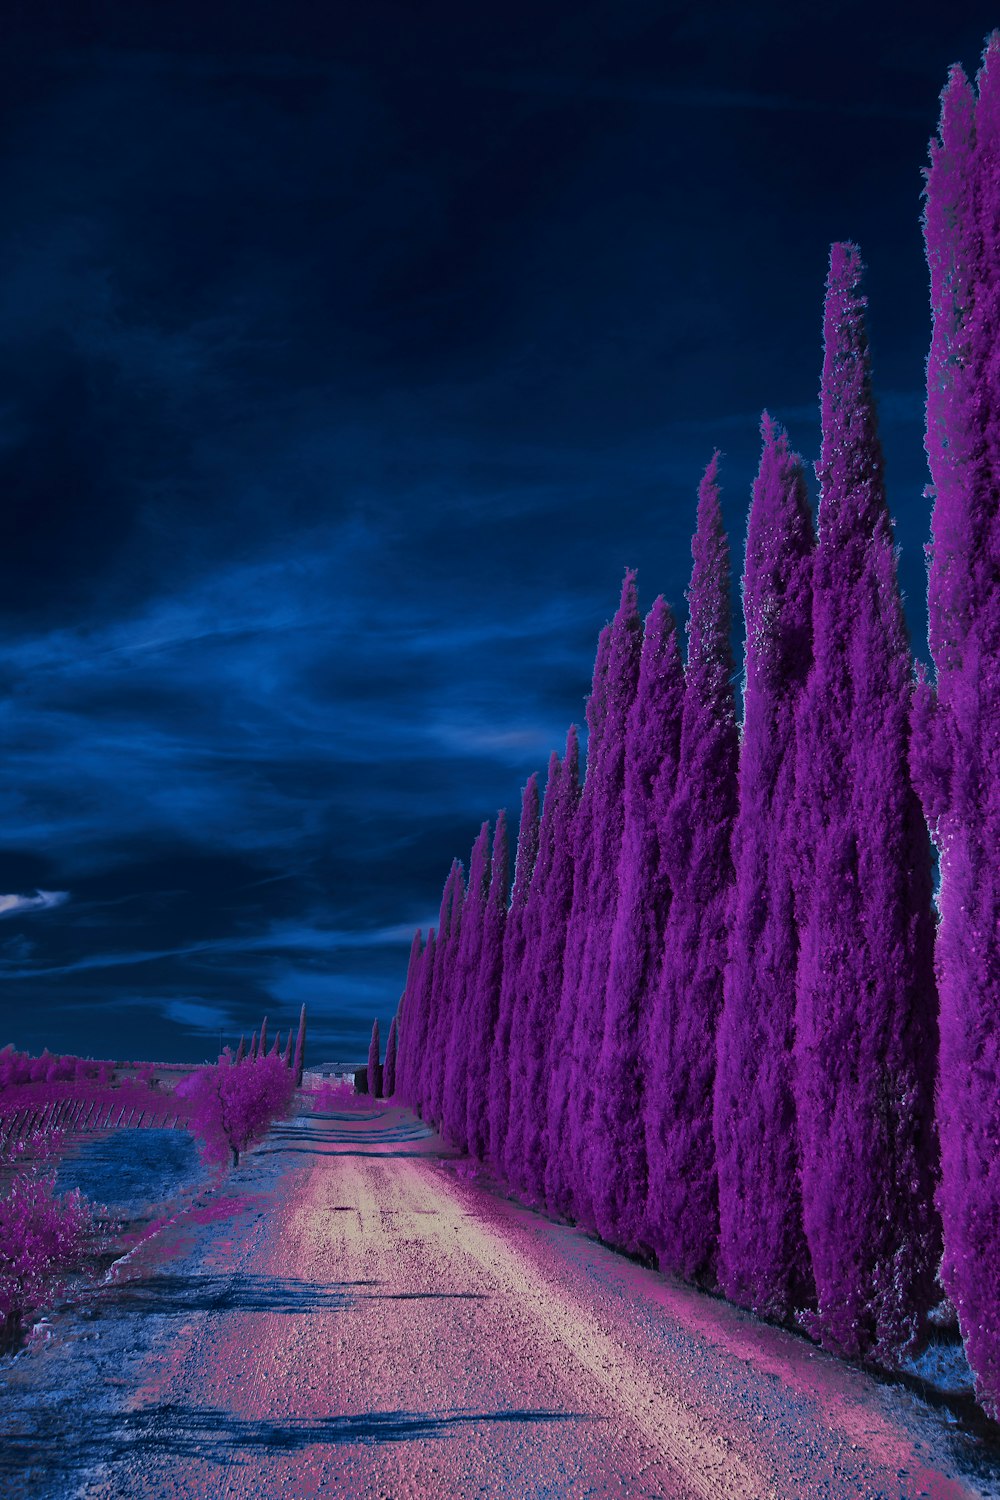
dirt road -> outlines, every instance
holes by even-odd
[[[907,1391],[883,1386],[723,1304],[667,1282],[581,1235],[483,1190],[410,1113],[375,1104],[367,1115],[305,1116],[277,1129],[241,1173],[258,1196],[204,1229],[200,1244],[121,1287],[117,1312],[145,1330],[100,1378],[106,1399],[74,1414],[84,1429],[71,1441],[73,1414],[64,1417],[63,1436],[74,1456],[60,1476],[47,1475],[36,1442],[36,1481],[26,1492],[97,1497],[279,1496],[420,1497],[774,1497],[778,1500],[928,1497],[941,1500],[994,1493],[989,1455]]]

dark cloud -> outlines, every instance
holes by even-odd
[[[723,448],[723,503],[738,560],[765,405],[810,462],[817,455],[822,292],[830,240],[855,237],[867,259],[875,373],[911,626],[923,645],[922,376],[930,325],[919,226],[920,171],[949,62],[974,68],[991,16],[922,14],[901,34],[893,7],[850,0],[816,9],[508,4],[351,7],[239,5],[86,8],[38,0],[9,26],[0,92],[0,483],[8,523],[0,553],[0,677],[5,714],[0,889],[11,897],[0,932],[3,1029],[22,1045],[197,1057],[269,1014],[282,1027],[308,1002],[318,1049],[362,1055],[373,1013],[386,1025],[402,984],[411,928],[432,922],[452,854],[465,858],[483,817],[518,808],[520,786],[582,717],[597,631],[614,610],[624,566],[638,564],[645,608],[661,590],[683,615],[698,478],[715,445]]]

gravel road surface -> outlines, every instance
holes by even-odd
[[[787,1500],[964,1500],[970,1496],[1000,1497],[1000,1447],[904,1387],[883,1384],[720,1302],[677,1285],[492,1192],[407,1110],[374,1103],[365,1112],[303,1116],[278,1127],[229,1180],[222,1197],[174,1228],[174,1254],[126,1266],[91,1322],[70,1310],[0,1381],[0,1495],[15,1497],[303,1497],[324,1494],[371,1500],[413,1497],[679,1497]]]

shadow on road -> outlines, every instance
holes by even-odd
[[[11,1432],[0,1450],[0,1475],[23,1475],[41,1465],[47,1472],[64,1472],[94,1463],[139,1462],[157,1455],[239,1465],[268,1453],[295,1451],[317,1445],[379,1445],[404,1441],[448,1438],[478,1424],[530,1425],[596,1420],[586,1415],[559,1411],[516,1409],[492,1412],[460,1410],[424,1413],[393,1411],[275,1421],[244,1416],[216,1408],[162,1404],[114,1415],[89,1413],[83,1429],[71,1412],[56,1415],[33,1432]]]

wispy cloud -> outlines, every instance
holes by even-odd
[[[0,896],[0,917],[5,917],[28,911],[36,911],[50,909],[64,904],[69,898],[69,892],[37,890],[34,896],[14,894]]]

